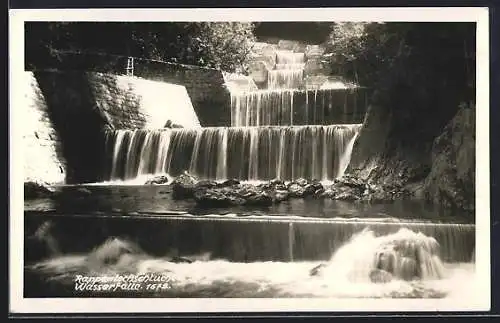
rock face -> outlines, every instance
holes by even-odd
[[[345,175],[344,177],[335,180],[333,184],[324,191],[321,195],[334,200],[357,201],[374,202],[389,202],[398,199],[411,197],[411,193],[406,189],[400,185],[391,184],[377,184],[370,180],[367,180],[349,175]]]
[[[439,107],[435,115],[419,110],[421,106],[404,107],[404,103],[408,105],[408,98],[400,98],[401,103],[394,108],[375,106],[369,107],[364,123],[354,147],[351,162],[346,172],[357,178],[378,186],[370,196],[375,200],[389,200],[409,196],[421,199],[425,198],[440,205],[470,211],[474,210],[475,127],[475,109],[473,105],[454,105],[450,103],[445,107]],[[356,192],[349,191],[339,196],[343,199],[355,200]],[[329,197],[334,193],[325,192]]]
[[[432,153],[432,167],[429,175],[426,179],[424,185],[426,193],[426,198],[440,204],[448,207],[473,211],[475,208],[475,140],[475,113],[474,109],[466,108],[462,108],[445,128],[443,132],[434,142]]]

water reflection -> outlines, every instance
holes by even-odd
[[[435,222],[474,223],[474,216],[438,209],[421,201],[402,200],[383,204],[373,203],[337,201],[326,199],[307,198],[303,199],[293,199],[269,207],[247,206],[209,209],[197,207],[194,199],[176,200],[172,198],[171,189],[169,185],[147,186],[132,186],[65,186],[59,188],[59,193],[52,199],[44,199],[25,201],[25,211],[55,211],[59,213],[69,213],[86,214],[103,213],[107,214],[116,213],[120,214],[184,212],[197,215],[218,214],[237,214],[241,216],[258,215],[287,215],[309,217],[331,218],[335,217],[386,218],[429,220]]]

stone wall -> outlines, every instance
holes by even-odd
[[[32,72],[23,72],[23,84],[26,85],[24,93],[24,102],[23,106],[13,108],[18,109],[22,109],[22,119],[19,124],[10,126],[22,127],[23,133],[22,149],[24,160],[24,181],[46,182],[52,184],[64,183],[66,175],[66,162],[62,155],[60,138],[51,121],[47,104]],[[15,143],[13,149],[19,149],[18,143]]]
[[[72,71],[38,71],[34,73],[25,72],[32,76],[32,82],[40,88],[36,93],[44,102],[47,111],[46,120],[60,139],[61,156],[67,163],[67,183],[93,182],[103,180],[102,176],[111,162],[105,159],[106,140],[104,129],[163,128],[167,120],[179,125],[189,127],[199,127],[200,125],[184,87],[175,85],[132,77],[90,72]]]
[[[183,127],[199,127],[200,124],[185,87],[180,85],[148,80],[143,78],[99,73],[85,73],[96,102],[96,106],[105,116],[113,128],[118,129],[148,128],[153,129],[163,128],[168,120]]]
[[[106,114],[98,108],[91,84],[86,73],[78,72],[34,72],[39,87],[47,105],[49,118],[61,141],[61,148],[62,154],[67,164],[67,172],[66,183],[96,182],[100,180],[99,174],[104,166],[103,156],[105,136],[103,130],[107,127],[113,127],[112,120],[108,119]],[[139,118],[130,118],[136,120]]]
[[[202,126],[230,126],[230,94],[224,83],[224,78],[221,71],[214,69],[156,61],[139,59],[135,58],[133,66],[133,75],[139,77],[150,80],[170,83],[184,86],[188,93],[199,120]],[[26,53],[26,70],[32,70],[87,71],[123,75],[127,73],[128,57],[96,54],[84,54],[59,52],[55,57],[41,57],[33,53]]]
[[[297,52],[303,52],[305,56],[304,77],[306,81],[305,88],[312,89],[317,89],[330,80],[331,68],[322,62],[322,58],[325,51],[324,47],[320,45],[312,45],[297,41],[281,40],[276,39],[275,41],[269,40],[266,42],[257,42],[254,44],[249,65],[249,75],[252,77],[259,88],[264,88],[267,86],[268,70],[274,69],[275,65],[275,59],[276,51],[281,50],[289,50]]]

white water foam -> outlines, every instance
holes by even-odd
[[[462,297],[473,289],[475,278],[474,263],[445,263],[442,267],[443,273],[442,277],[425,276],[421,279],[406,281],[397,278],[385,283],[374,283],[369,280],[368,274],[376,248],[383,243],[400,239],[412,239],[420,241],[432,241],[433,238],[404,229],[392,234],[376,237],[368,230],[356,235],[335,253],[320,276],[310,276],[310,270],[321,263],[312,261],[296,262],[273,262],[235,263],[224,260],[208,260],[209,255],[198,255],[193,263],[173,263],[161,258],[155,258],[136,252],[136,248],[118,239],[111,240],[90,254],[58,257],[35,265],[31,269],[48,277],[51,281],[71,285],[76,274],[89,275],[113,275],[119,273],[143,274],[148,273],[164,273],[170,277],[173,285],[168,295],[173,296],[180,295],[220,297],[344,297],[355,298],[440,297],[455,298]],[[98,262],[104,259],[115,258],[115,262]],[[121,250],[127,250],[120,255]]]

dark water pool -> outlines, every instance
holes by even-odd
[[[72,214],[137,214],[157,214],[173,212],[185,212],[196,215],[219,214],[236,214],[240,216],[259,215],[281,215],[326,218],[342,217],[347,218],[391,218],[438,222],[457,223],[474,223],[474,217],[469,214],[438,209],[421,201],[401,200],[391,203],[372,203],[337,201],[311,198],[301,199],[293,199],[267,207],[238,207],[214,209],[199,208],[193,199],[179,200],[173,200],[170,186],[67,186],[59,188],[60,192],[55,198],[25,201],[25,210],[63,213]]]

